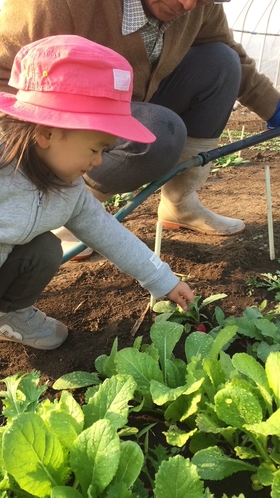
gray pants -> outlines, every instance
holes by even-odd
[[[231,49],[223,43],[215,42],[191,48],[180,64],[169,77],[162,81],[149,103],[132,103],[132,114],[157,136],[157,140],[152,144],[144,144],[118,139],[112,148],[108,148],[104,153],[102,164],[98,167],[93,168],[89,175],[85,175],[85,180],[92,187],[105,193],[120,193],[132,191],[163,176],[177,164],[183,148],[186,136],[186,129],[189,136],[197,138],[214,138],[219,137],[226,125],[239,91],[241,76],[241,67],[238,55]]]
[[[57,271],[60,266],[62,258],[62,250],[60,241],[52,232],[48,232],[36,237],[30,243],[15,246],[5,262],[0,268],[0,311],[7,312],[27,307],[33,305],[41,293]]]
[[[163,81],[149,103],[132,103],[133,115],[151,130],[158,137],[154,143],[146,145],[119,139],[115,144],[104,152],[102,166],[92,168],[91,176],[86,175],[85,180],[93,187],[103,192],[120,193],[132,191],[143,185],[159,178],[172,169],[177,163],[184,145],[187,131],[190,136],[197,138],[214,138],[220,135],[226,124],[237,96],[240,84],[241,70],[239,58],[235,52],[222,43],[211,43],[192,48],[174,72]],[[25,245],[15,247],[0,270],[0,311],[11,311],[32,305],[56,272],[60,265],[62,256],[60,242],[52,233],[45,233]]]

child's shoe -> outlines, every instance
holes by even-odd
[[[0,340],[10,341],[20,343],[37,349],[50,350],[57,348],[64,342],[68,335],[68,331],[66,326],[53,318],[49,317],[44,313],[32,306],[30,307],[6,313],[0,313]]]

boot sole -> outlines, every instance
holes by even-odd
[[[165,228],[169,228],[178,230],[179,229],[184,229],[199,233],[206,235],[215,236],[233,236],[237,235],[241,233],[245,230],[245,226],[240,230],[238,231],[227,233],[216,232],[204,230],[201,230],[197,228],[182,224],[176,223],[177,222],[162,221],[162,226]]]

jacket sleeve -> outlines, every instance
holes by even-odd
[[[240,59],[242,70],[242,76],[238,99],[242,105],[247,107],[266,121],[271,118],[275,111],[280,97],[280,93],[274,88],[272,83],[268,77],[258,72],[254,59],[249,56],[241,44],[235,42],[232,31],[229,27],[225,13],[222,5],[214,5],[209,7],[209,11],[201,28],[195,44],[207,43],[215,41],[223,42],[236,51]]]
[[[88,246],[94,249],[116,265],[117,268],[133,277],[156,298],[162,297],[171,291],[178,283],[179,279],[171,270],[168,264],[162,261],[139,239],[127,229],[113,216],[104,210],[101,203],[94,198],[91,193],[84,188],[71,218],[65,226],[76,236]]]

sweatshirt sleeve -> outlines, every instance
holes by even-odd
[[[171,270],[168,264],[164,262],[139,239],[127,229],[113,216],[104,210],[101,203],[93,197],[91,193],[84,188],[80,200],[71,218],[65,226],[77,237],[88,246],[92,248],[115,264],[117,268],[126,273],[137,280],[143,288],[147,289],[156,299],[169,293],[178,283],[179,279]]]

